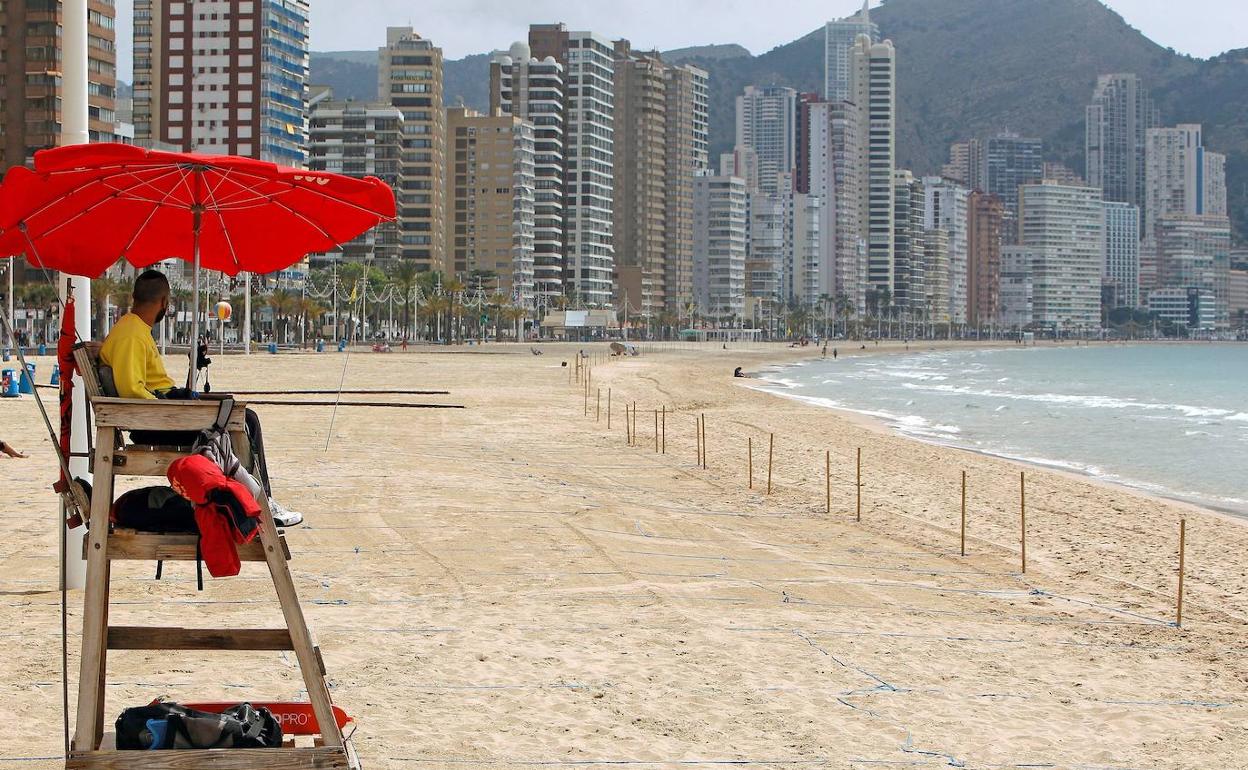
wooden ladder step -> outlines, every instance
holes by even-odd
[[[174,533],[168,534],[150,533],[127,529],[117,529],[108,536],[108,556],[110,560],[177,561],[195,561],[199,535],[187,533]],[[259,538],[236,548],[240,561],[249,562],[265,562],[264,547]],[[283,558],[290,560],[290,553],[285,538],[278,536]],[[84,541],[84,559],[88,558],[88,541]]]
[[[114,650],[224,650],[233,651],[252,650],[290,651],[294,649],[288,629],[236,629],[126,626],[109,626],[107,633],[107,648]]]
[[[350,766],[346,749],[339,747],[317,747],[313,748],[180,750],[148,751],[129,750],[71,751],[65,763],[66,770],[347,770]]]

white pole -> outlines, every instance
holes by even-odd
[[[243,331],[244,354],[251,355],[251,296],[252,292],[251,283],[251,273],[244,273],[244,308]]]
[[[14,296],[14,277],[16,265],[16,257],[9,260],[7,266],[8,287],[7,294],[7,316],[11,322],[15,323],[14,318],[15,303]],[[16,342],[11,333],[6,334],[7,346],[11,348],[16,348]]]
[[[62,131],[60,139],[63,146],[89,143],[88,121],[87,0],[64,0],[62,8]],[[87,456],[89,423],[85,389],[80,376],[74,376],[70,473],[76,478],[91,480]],[[74,530],[66,530],[65,562],[62,568],[62,584],[69,589],[85,588],[86,561],[81,558],[87,528],[80,527]],[[75,324],[79,337],[84,340],[91,339],[91,297],[90,280],[72,276],[75,304]],[[65,300],[68,290],[69,275],[62,273],[57,288]],[[63,507],[60,513],[61,522],[66,519]]]

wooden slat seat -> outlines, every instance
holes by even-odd
[[[220,403],[212,400],[185,401],[169,400],[125,399],[99,396],[90,398],[97,427],[109,427],[121,430],[182,431],[196,431],[212,427],[216,418]],[[244,430],[245,405],[236,402],[227,424],[227,429],[233,431]]]
[[[350,767],[346,750],[341,747],[317,747],[284,749],[224,749],[202,750],[136,751],[105,750],[88,752],[71,751],[66,762],[66,770],[254,770],[260,768],[267,770],[346,770]]]
[[[217,650],[240,651],[290,651],[294,649],[288,629],[221,629],[166,627],[109,626],[107,634],[107,647],[114,650]]]
[[[109,535],[108,560],[173,561],[195,561],[198,535],[189,533],[171,533],[167,534],[142,532],[131,529],[115,527]],[[262,562],[267,560],[261,540],[257,539],[237,547],[238,558],[244,562]],[[284,537],[279,536],[278,540],[283,559],[289,560],[289,551]],[[88,547],[84,545],[84,559]]]

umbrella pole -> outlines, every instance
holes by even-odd
[[[202,209],[197,204],[193,209],[194,226],[193,235],[193,284],[192,321],[191,334],[189,340],[189,368],[187,380],[187,390],[195,391],[197,375],[197,359],[199,328],[200,324],[198,303],[200,294],[200,237],[202,214]]]

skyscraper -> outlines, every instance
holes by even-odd
[[[1225,155],[1207,151],[1203,145],[1201,124],[1183,124],[1172,128],[1152,128],[1146,132],[1144,215],[1146,235],[1150,235],[1161,217],[1176,215],[1203,215],[1226,216],[1226,202]]]
[[[448,160],[452,162],[453,173],[447,173],[446,202],[453,215],[447,217],[445,234],[447,255],[455,274],[490,273],[496,277],[494,289],[517,305],[531,309],[534,305],[535,169],[535,141],[533,123],[511,115],[482,115],[462,106],[447,109]]]
[[[968,245],[967,276],[967,322],[977,327],[997,322],[1000,311],[1000,284],[1002,268],[1001,257],[1004,208],[999,197],[987,193],[973,192],[968,199],[967,237]]]
[[[7,0],[0,2],[0,173],[11,166],[28,164],[37,150],[58,146],[61,141],[61,47],[59,2],[19,2]],[[89,132],[91,141],[116,141],[115,9],[112,0],[88,0],[88,96]]]
[[[1102,264],[1104,257],[1104,211],[1099,189],[1041,183],[1022,186],[1020,193],[1020,227],[1022,243],[1031,253],[1033,321],[1057,328],[1087,329],[1100,326]]]
[[[864,0],[862,9],[856,15],[837,21],[830,21],[825,24],[825,77],[823,95],[826,101],[843,101],[850,98],[852,90],[852,51],[859,35],[866,35],[872,43],[879,42],[879,27],[870,21],[869,0]]]
[[[402,259],[414,261],[421,270],[450,270],[445,254],[445,173],[446,133],[442,81],[442,50],[409,27],[388,27],[386,46],[379,49],[379,99],[400,109],[405,119],[400,191],[397,199]]]
[[[820,270],[818,294],[846,298],[860,314],[865,311],[866,249],[860,221],[861,164],[863,160],[860,144],[863,139],[859,130],[860,110],[851,102],[819,102],[808,105],[808,192],[819,199],[821,211],[820,232]]]
[[[747,86],[743,94],[736,98],[736,145],[752,148],[758,159],[758,188],[762,191],[771,194],[780,190],[779,176],[792,173],[796,164],[796,104],[797,92],[792,88],[777,86]]]
[[[1086,109],[1086,131],[1085,146],[1086,176],[1088,185],[1102,190],[1103,199],[1142,206],[1144,198],[1145,135],[1147,130],[1160,124],[1159,113],[1139,77],[1129,73],[1100,75],[1091,103]]]
[[[907,320],[919,317],[926,311],[927,299],[925,287],[926,258],[924,248],[925,220],[924,213],[925,200],[924,183],[907,170],[897,170],[894,174],[894,272],[893,283],[887,301],[881,296],[877,298],[881,311],[888,307],[896,318]]]
[[[948,274],[945,312],[952,323],[966,323],[968,319],[969,287],[969,191],[958,183],[938,177],[924,178],[924,228],[942,230],[948,234],[947,254]]]
[[[707,143],[707,72],[687,65],[676,67],[664,63],[657,52],[639,53],[632,51],[627,40],[616,41],[615,86],[614,240],[618,303],[626,301],[650,317],[666,309],[675,310],[692,299],[692,186],[694,174],[706,167]]]
[[[891,40],[876,44],[866,35],[859,35],[851,51],[851,100],[859,110],[859,144],[860,202],[859,222],[867,251],[867,273],[865,277],[868,289],[892,291],[895,275],[893,242],[894,230],[894,204],[893,175],[895,167],[896,115],[896,53]]]
[[[490,66],[490,89],[491,111],[528,120],[534,127],[535,157],[534,290],[538,303],[546,304],[563,295],[564,252],[564,159],[565,119],[564,110],[565,84],[562,66],[551,57],[541,60],[532,57],[527,43],[517,42],[507,52],[495,51]]]
[[[743,317],[745,308],[747,234],[746,211],[747,192],[744,180],[738,177],[703,173],[694,179],[694,291],[698,310],[705,316],[724,321],[736,317]]]
[[[613,298],[614,260],[613,238],[614,108],[614,49],[609,39],[588,31],[569,31],[563,23],[530,25],[529,44],[533,56],[539,59],[549,57],[563,66],[567,87],[564,97],[565,137],[564,235],[565,249],[565,293],[569,292],[576,303],[594,306],[609,306]]]
[[[401,175],[403,115],[399,109],[386,103],[376,102],[335,101],[329,88],[311,96],[310,145],[309,168],[358,177],[373,176],[383,180],[398,192]],[[383,263],[392,263],[400,257],[398,222],[382,222],[337,251],[343,260],[354,261],[373,259]],[[321,258],[313,256],[314,266]]]
[[[1002,201],[1004,208],[1004,237],[1008,243],[1020,243],[1018,230],[1019,190],[1024,185],[1039,183],[1043,180],[1043,143],[1041,139],[1024,137],[1008,132],[1003,132],[980,142],[980,160],[978,166],[979,177],[973,185],[975,189],[998,196]]]
[[[1154,230],[1156,241],[1159,288],[1149,294],[1150,303],[1157,292],[1188,292],[1208,295],[1212,300],[1212,322],[1218,328],[1225,328],[1229,323],[1229,292],[1230,231],[1229,220],[1223,216],[1201,215],[1168,215],[1157,218]]]
[[[309,0],[222,3],[214,0],[135,0],[134,118],[136,143],[148,146],[159,143],[186,151],[247,156],[295,167],[306,166],[309,133],[308,82],[309,62]]]
[[[1111,309],[1121,307],[1135,308],[1140,306],[1140,222],[1139,209],[1135,206],[1121,202],[1105,201],[1105,255],[1103,272],[1104,298]]]
[[[681,64],[666,67],[664,73],[666,81],[666,167],[665,290],[668,311],[677,314],[694,300],[693,273],[693,240],[694,177],[708,169],[709,117],[708,72],[692,65]]]

